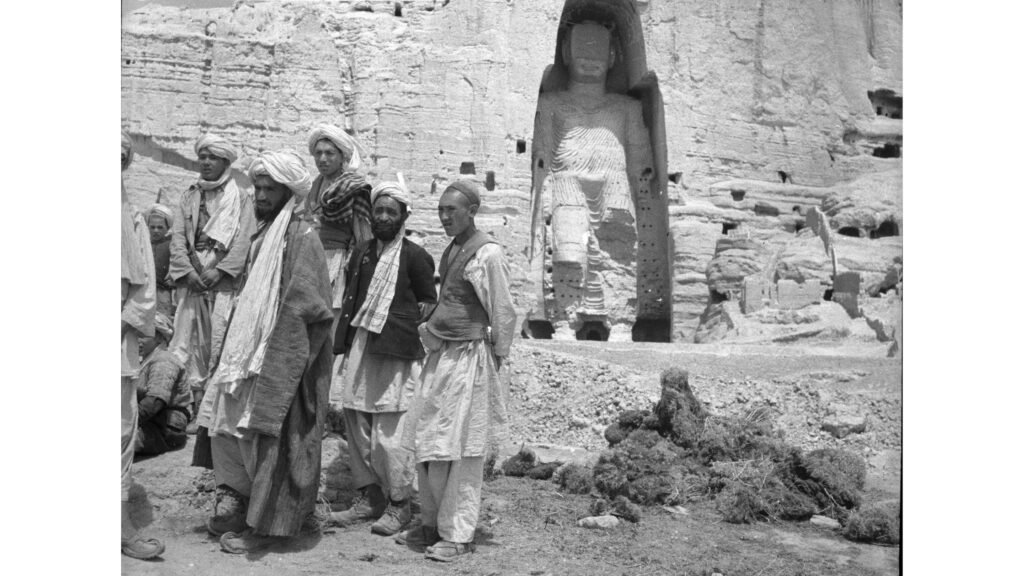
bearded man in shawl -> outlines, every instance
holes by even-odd
[[[198,139],[194,147],[199,161],[199,178],[182,196],[174,214],[169,276],[176,283],[178,304],[175,316],[174,338],[168,349],[186,365],[186,381],[199,397],[212,369],[216,364],[244,269],[251,237],[256,228],[251,200],[237,185],[231,175],[230,164],[239,157],[236,148],[221,137],[207,134]]]
[[[418,321],[436,304],[433,259],[423,248],[405,238],[405,223],[409,215],[409,194],[399,174],[399,182],[382,182],[371,190],[374,239],[356,245],[346,269],[347,284],[334,341],[334,353],[341,355],[332,383],[332,404],[341,409],[347,437],[353,483],[360,493],[347,510],[331,514],[331,523],[343,526],[372,519],[371,532],[385,536],[395,534],[412,518],[409,503],[414,466],[409,451],[401,447],[403,416],[408,408],[425,354],[417,330]]]
[[[426,558],[448,562],[472,551],[472,543],[479,512],[485,455],[500,444],[507,433],[507,391],[499,379],[499,368],[509,353],[517,322],[509,286],[509,268],[501,248],[491,236],[475,228],[475,216],[480,204],[479,190],[473,182],[460,180],[447,187],[439,199],[438,214],[446,234],[454,238],[443,254],[440,265],[439,303],[419,329],[427,354],[405,426],[403,444],[413,450],[417,468],[421,506],[421,524],[399,534],[395,539],[414,548],[426,545]]]
[[[217,504],[206,528],[219,536],[223,551],[241,554],[268,546],[281,537],[296,536],[314,509],[319,487],[321,444],[329,392],[332,357],[330,332],[333,318],[325,255],[318,236],[297,209],[310,188],[310,178],[300,157],[291,152],[270,152],[259,155],[249,168],[258,225],[251,243],[244,284],[226,335],[220,360],[211,378],[198,415],[198,425],[207,429],[217,490]]]
[[[358,141],[340,128],[329,124],[319,124],[311,132],[308,139],[309,154],[313,156],[320,175],[315,179],[306,201],[307,214],[317,229],[327,257],[329,274],[332,286],[332,307],[338,319],[346,284],[345,268],[352,250],[357,244],[372,239],[370,216],[370,184],[357,172],[361,166],[365,153]]]
[[[136,559],[152,559],[164,552],[164,544],[157,539],[141,537],[130,516],[129,491],[132,483],[131,468],[134,456],[135,435],[138,412],[135,382],[140,366],[139,336],[154,336],[156,297],[155,275],[148,231],[144,218],[135,212],[128,199],[123,181],[123,173],[132,162],[132,143],[128,134],[121,132],[121,165],[122,175],[121,200],[121,439],[121,552]]]
[[[173,211],[168,207],[161,204],[154,204],[146,214],[146,219],[149,230],[156,274],[157,290],[157,312],[173,318],[175,311],[173,301],[174,283],[169,279],[170,259],[171,231],[174,222]]]

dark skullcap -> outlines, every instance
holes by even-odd
[[[469,180],[462,179],[449,184],[444,191],[455,190],[461,192],[469,201],[471,206],[474,205],[479,206],[481,202],[478,186],[473,182]]]

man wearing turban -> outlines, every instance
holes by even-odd
[[[121,429],[121,549],[123,554],[138,559],[152,559],[164,552],[164,544],[157,539],[141,537],[130,516],[129,491],[132,483],[131,470],[134,454],[136,424],[138,416],[135,378],[139,372],[140,357],[139,338],[154,335],[156,299],[155,276],[148,232],[144,218],[134,210],[128,199],[124,185],[123,174],[132,161],[132,140],[122,131],[121,150],[122,184],[121,189]]]
[[[216,365],[223,342],[226,326],[235,304],[235,293],[240,285],[251,237],[256,228],[250,197],[241,191],[231,175],[230,164],[237,159],[238,153],[234,146],[219,136],[207,134],[198,139],[194,147],[198,158],[199,178],[181,197],[173,218],[169,276],[177,287],[174,337],[168,348],[186,367],[186,381],[200,398],[211,370]]]
[[[454,237],[441,258],[438,305],[418,328],[427,353],[404,428],[403,445],[413,450],[418,474],[422,524],[402,532],[396,539],[409,545],[426,545],[426,558],[449,562],[471,551],[479,512],[485,455],[500,445],[507,433],[507,390],[497,375],[504,358],[508,356],[515,330],[516,318],[509,286],[509,268],[500,245],[491,236],[475,227],[475,217],[481,201],[477,185],[462,179],[448,186],[439,199],[438,214],[447,236]]]
[[[295,212],[309,191],[310,180],[301,158],[291,152],[268,152],[257,157],[248,170],[254,186],[255,217],[259,219],[244,270],[245,280],[224,339],[222,355],[211,377],[197,417],[201,436],[208,439],[217,492],[214,514],[207,523],[208,531],[220,537],[222,550],[239,554],[261,549],[280,537],[296,536],[316,505],[319,485],[321,440],[326,415],[332,358],[330,329],[332,324],[331,295],[324,249],[311,225]]]
[[[365,153],[358,141],[340,128],[329,124],[318,124],[311,132],[308,139],[309,152],[313,157],[320,175],[313,182],[311,192],[306,200],[307,211],[316,226],[328,260],[329,275],[332,285],[332,303],[336,319],[339,315],[346,282],[344,270],[352,249],[356,244],[372,239],[370,220],[370,184],[357,172],[361,166]]]
[[[157,312],[173,318],[175,311],[173,300],[174,284],[169,278],[170,260],[171,230],[174,222],[173,211],[167,206],[158,203],[153,205],[146,214],[146,219],[150,233],[151,243],[156,273],[157,291]]]
[[[416,329],[420,319],[437,302],[434,281],[434,260],[423,248],[405,238],[405,223],[409,215],[410,196],[399,176],[399,182],[382,182],[372,189],[372,231],[375,238],[356,245],[346,270],[347,283],[334,341],[334,351],[338,356],[331,390],[332,404],[342,410],[350,457],[349,463],[354,485],[360,492],[348,510],[331,514],[331,522],[343,526],[366,520],[376,520],[370,530],[379,535],[394,535],[412,518],[409,504],[414,468],[409,452],[401,447],[402,425],[425,354]]]

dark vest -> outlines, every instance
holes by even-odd
[[[428,326],[431,332],[443,339],[451,341],[485,340],[490,321],[486,311],[476,294],[471,283],[463,279],[466,265],[480,247],[495,241],[490,235],[482,231],[478,230],[462,247],[453,242],[446,248],[440,264],[441,288],[438,304],[428,320]],[[460,249],[453,261],[449,260],[453,249]]]

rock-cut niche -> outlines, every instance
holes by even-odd
[[[633,0],[566,0],[558,28],[554,62],[545,69],[539,92],[533,135],[531,203],[531,275],[535,297],[523,328],[527,335],[606,340],[669,341],[671,332],[671,261],[668,241],[666,148],[663,103],[656,73],[647,69],[644,38],[637,8]]]

